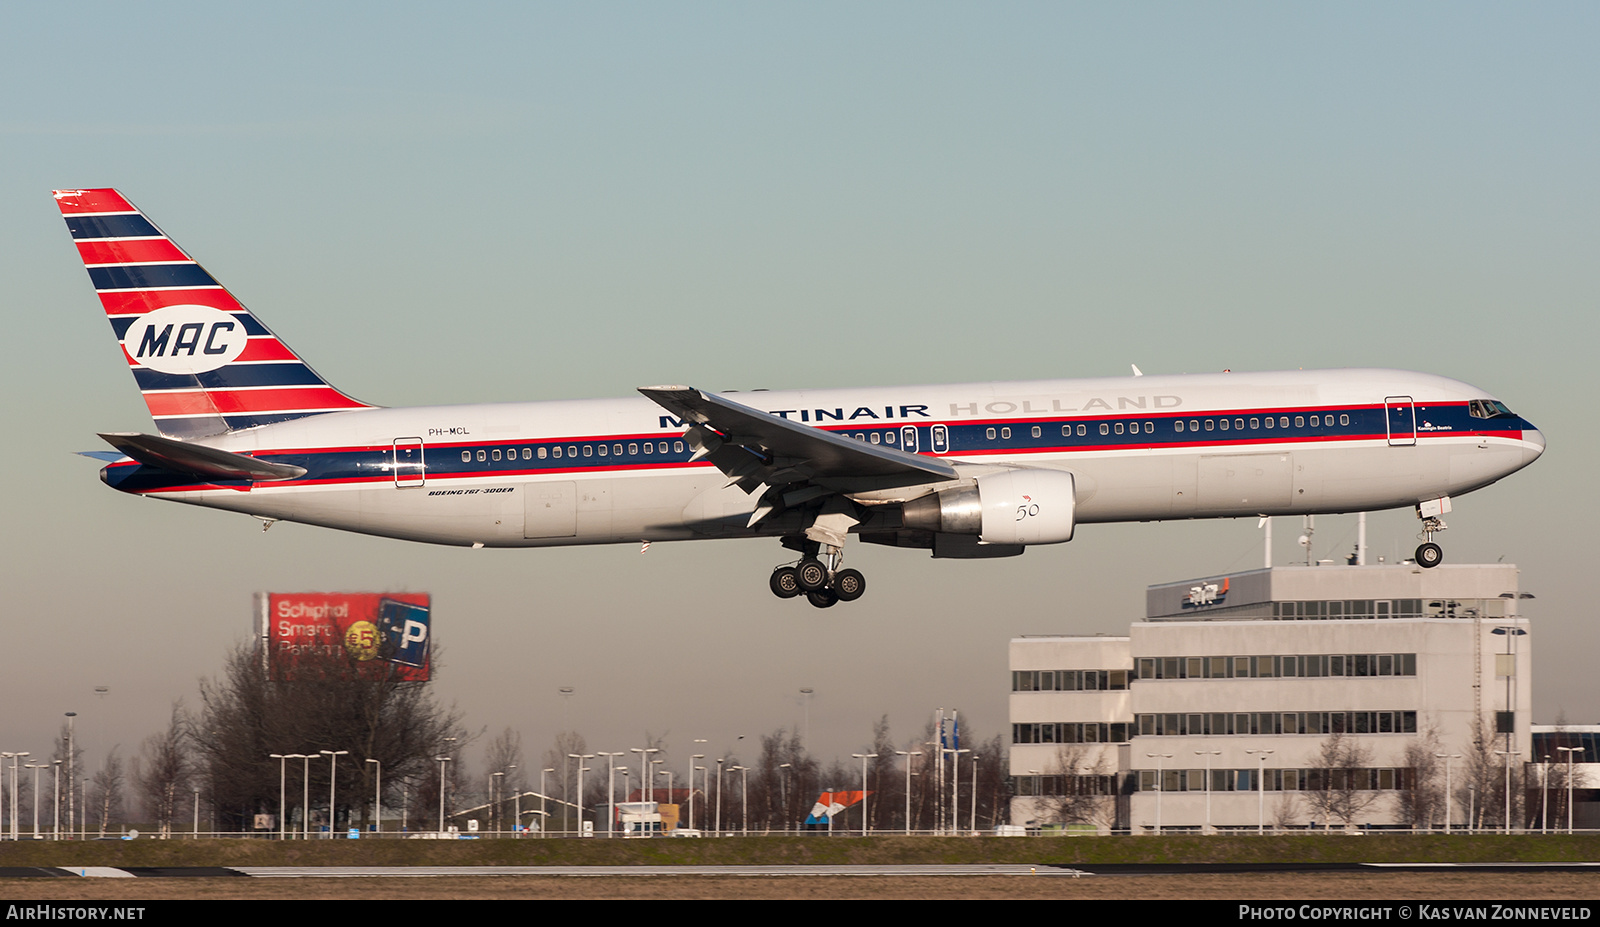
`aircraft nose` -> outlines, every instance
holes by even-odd
[[[1546,443],[1542,433],[1531,425],[1523,430],[1522,439],[1524,447],[1524,465],[1529,464],[1541,456],[1545,449]]]

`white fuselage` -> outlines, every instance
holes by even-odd
[[[1078,523],[1344,512],[1401,507],[1479,489],[1532,462],[1544,449],[1540,433],[1515,414],[1489,418],[1472,415],[1468,405],[1489,395],[1458,380],[1394,370],[1329,370],[738,393],[727,398],[785,418],[948,461],[967,478],[1007,467],[1071,471]],[[684,425],[647,398],[634,398],[359,410],[318,415],[207,439],[209,446],[306,467],[304,478],[224,487],[171,480],[118,483],[137,466],[127,461],[107,468],[107,482],[128,491],[250,514],[384,536],[444,544],[527,547],[783,534],[796,529],[780,522],[746,528],[757,502],[684,444]],[[896,503],[939,488],[937,484],[851,495],[867,505]]]

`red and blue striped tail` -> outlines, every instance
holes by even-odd
[[[54,190],[59,207],[158,429],[164,435],[181,438],[205,437],[328,412],[371,408],[332,387],[268,329],[206,271],[114,189]]]

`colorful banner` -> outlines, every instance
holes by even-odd
[[[296,660],[310,656],[330,656],[343,652],[363,663],[376,660],[390,664],[397,678],[409,681],[428,681],[430,673],[431,595],[424,593],[269,593],[263,596],[263,633],[267,646],[267,664],[270,677],[276,680],[290,678]]]
[[[863,801],[870,792],[856,791],[834,791],[822,793],[806,819],[806,824],[824,824],[843,810]]]

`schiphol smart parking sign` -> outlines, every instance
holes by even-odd
[[[297,659],[346,653],[360,663],[382,661],[391,667],[398,678],[410,681],[428,681],[430,674],[431,620],[431,595],[424,593],[310,593],[268,593],[258,596],[258,613],[266,649],[268,673],[275,679],[288,678]]]

